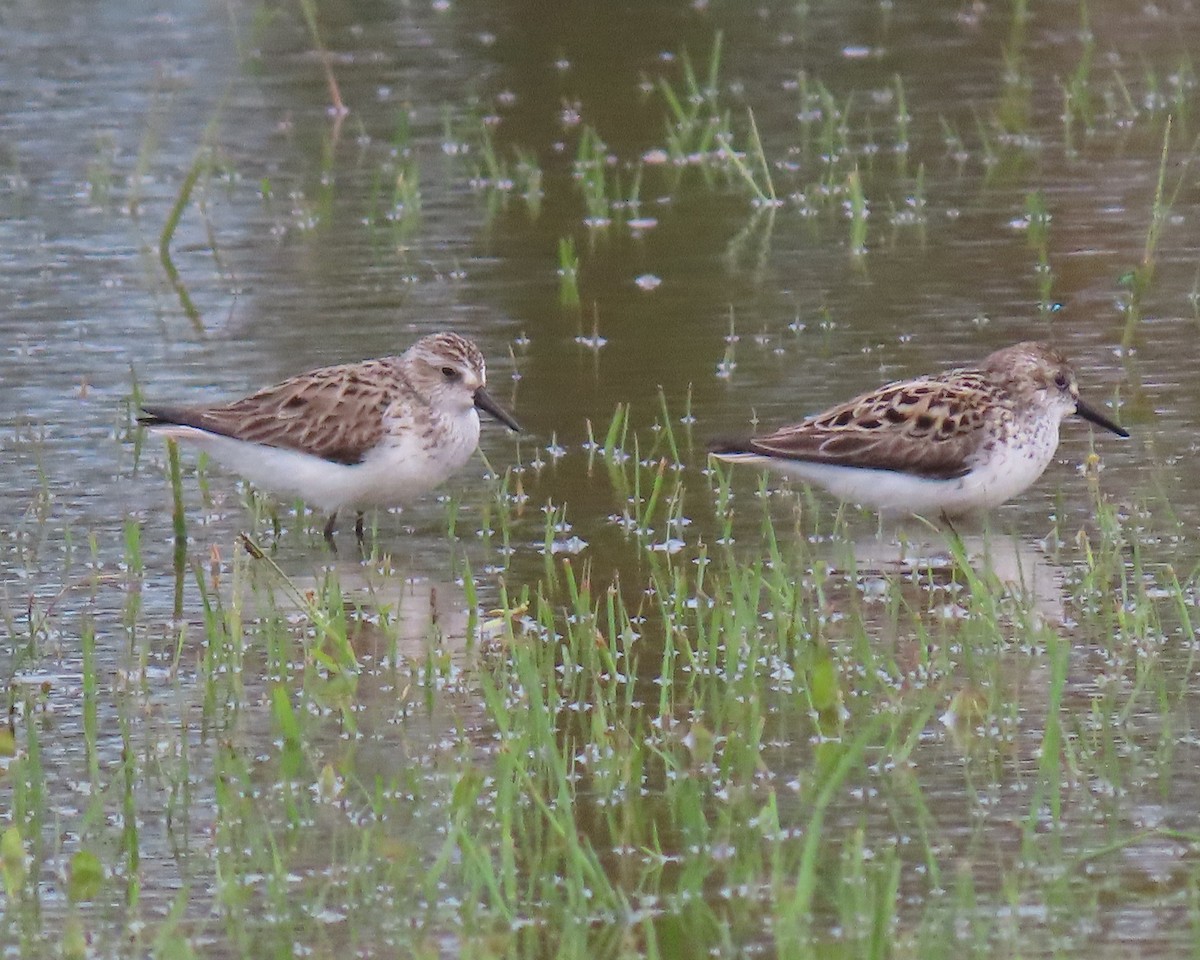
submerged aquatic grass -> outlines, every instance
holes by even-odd
[[[1043,317],[1055,311],[1055,305],[1051,298],[1054,281],[1054,277],[1049,257],[1049,232],[1051,216],[1046,207],[1044,197],[1037,191],[1026,196],[1025,221],[1029,248],[1033,251],[1036,258],[1034,270],[1038,280],[1038,308]]]
[[[1142,703],[1172,717],[1187,707],[1159,652],[1168,633],[1191,636],[1187,582],[1137,562],[1137,536],[1095,487],[1097,520],[1059,544],[1059,560],[1075,584],[1049,599],[1021,584],[1045,559],[1018,541],[1011,544],[1026,573],[1000,572],[1001,535],[985,551],[955,536],[868,555],[853,512],[716,467],[702,469],[664,393],[650,428],[636,429],[631,408],[621,405],[579,458],[596,462],[594,488],[610,499],[623,560],[614,570],[557,549],[571,529],[565,504],[526,514],[514,471],[478,514],[447,506],[455,537],[478,523],[489,553],[540,541],[542,573],[480,575],[477,547],[464,555],[461,613],[406,619],[405,607],[429,610],[432,596],[376,562],[290,571],[247,536],[226,559],[186,565],[200,614],[174,621],[137,600],[148,566],[136,524],[126,534],[124,682],[104,673],[105,614],[99,608],[84,625],[84,749],[76,761],[56,755],[49,782],[38,720],[42,699],[28,683],[17,701],[16,755],[3,766],[13,817],[4,839],[5,935],[21,936],[35,958],[34,932],[66,923],[89,943],[113,944],[119,931],[95,905],[131,903],[149,871],[185,869],[186,899],[157,899],[138,943],[211,944],[246,955],[326,941],[331,923],[378,949],[417,951],[434,939],[463,955],[525,956],[535,946],[566,956],[822,954],[837,945],[854,956],[919,955],[947,925],[966,932],[979,955],[1040,943],[1100,911],[1080,865],[1169,835],[1130,825],[1087,786],[1102,779],[1136,795],[1173,740],[1123,759]],[[76,816],[50,815],[49,789],[65,775],[93,785],[82,847],[65,836]],[[32,879],[61,864],[76,880],[73,913],[30,912]],[[1116,671],[1137,664],[1134,684],[1089,689],[1073,680],[1080,649],[1103,649]],[[1016,895],[1045,913],[1035,927],[990,922]],[[119,731],[120,757],[107,756],[101,723]],[[147,724],[148,707],[177,704]],[[1062,876],[1047,887],[1034,874]]]
[[[1144,309],[1143,302],[1152,284],[1155,272],[1160,241],[1184,182],[1187,170],[1200,142],[1194,145],[1184,161],[1183,168],[1170,195],[1166,194],[1166,177],[1171,146],[1172,117],[1168,116],[1164,125],[1158,174],[1140,263],[1119,279],[1129,289],[1129,296],[1125,308],[1126,317],[1121,344],[1127,348],[1132,345],[1143,316]]]
[[[379,518],[364,563],[328,558],[302,512],[250,498],[242,538],[217,513],[203,468],[188,474],[167,448],[171,519],[129,514],[110,543],[83,529],[68,530],[60,569],[43,551],[57,495],[43,475],[13,549],[29,578],[1,595],[8,724],[1,726],[0,944],[21,956],[364,953],[409,956],[991,957],[1099,953],[1107,929],[1152,929],[1172,949],[1190,949],[1200,920],[1188,773],[1195,751],[1188,691],[1195,667],[1197,570],[1165,566],[1149,548],[1162,518],[1105,498],[1098,462],[1088,461],[1089,511],[1059,509],[1044,540],[906,534],[899,543],[871,538],[872,521],[813,494],[705,463],[691,434],[693,402],[651,382],[649,404],[620,403],[579,438],[521,450],[485,496],[447,500],[438,534],[421,540],[429,581],[406,577],[404,519]],[[728,331],[703,364],[724,382],[749,355],[781,343],[756,301],[777,277],[798,300],[780,354],[814,347],[800,315],[825,339],[846,310],[825,271],[817,309],[771,249],[772,230],[789,229],[806,268],[826,229],[861,261],[888,251],[868,229],[872,204],[898,227],[943,223],[979,189],[1025,213],[1043,313],[1053,292],[1046,195],[1030,172],[1036,82],[1021,3],[1013,11],[997,113],[947,115],[934,151],[920,84],[888,71],[880,88],[853,90],[806,70],[782,90],[796,113],[773,127],[756,91],[725,65],[720,33],[700,69],[682,55],[645,83],[658,141],[621,158],[598,122],[573,124],[551,150],[514,141],[501,116],[447,107],[441,149],[450,169],[486,198],[489,252],[537,220],[537,277],[554,313],[554,242],[558,239],[558,306],[579,313],[581,269],[598,323],[556,331],[598,372],[628,318],[603,299],[604,256],[661,257],[654,230],[690,201],[709,213],[713,196],[741,211],[724,263],[736,290],[748,262],[753,297],[728,296]],[[359,124],[372,239],[407,248],[447,210],[437,157],[417,160],[410,121],[427,124],[427,110],[403,110],[380,156]],[[1084,62],[1063,83],[1067,153],[1085,152],[1092,133],[1157,116],[1176,93],[1162,71],[1099,77],[1087,42]],[[320,139],[315,197],[296,191],[295,216],[310,224],[332,221],[339,142]],[[1161,170],[1143,258],[1152,273],[1172,200]],[[202,177],[184,185],[159,240],[166,257]],[[258,179],[268,214],[290,194],[285,164]],[[711,400],[711,384],[697,384],[697,408]],[[95,169],[95,200],[112,179]],[[581,216],[593,234],[576,248]]]
[[[580,260],[573,237],[564,237],[559,240],[558,247],[559,305],[565,311],[578,313],[581,305],[579,286],[579,268]]]

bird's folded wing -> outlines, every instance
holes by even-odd
[[[840,405],[800,423],[746,441],[746,452],[797,460],[845,466],[901,471],[932,479],[953,479],[967,474],[985,438],[985,411],[991,406],[980,395],[978,385],[969,381],[959,386],[933,380],[890,385]]]
[[[398,396],[395,379],[364,374],[367,364],[353,364],[312,371],[226,405],[207,407],[144,406],[148,424],[178,424],[254,443],[301,451],[338,463],[356,464],[381,440],[385,429],[384,416]]]

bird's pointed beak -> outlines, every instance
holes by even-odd
[[[1075,413],[1085,419],[1116,434],[1125,439],[1130,436],[1129,432],[1083,401],[1077,398]]]
[[[474,392],[474,406],[478,409],[486,412],[505,425],[512,431],[517,433],[521,432],[521,428],[515,419],[497,403],[491,397],[484,388],[481,387]]]

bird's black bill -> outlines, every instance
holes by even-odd
[[[474,393],[474,406],[486,412],[502,423],[514,432],[521,432],[521,428],[515,419],[506,411],[496,403],[484,389],[480,388]]]
[[[1089,421],[1114,433],[1123,438],[1127,438],[1131,435],[1124,429],[1093,408],[1077,399],[1076,414]]]

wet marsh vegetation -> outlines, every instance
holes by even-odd
[[[0,727],[0,949],[11,956],[800,957],[1183,956],[1200,944],[1197,652],[1196,380],[1189,367],[1197,326],[1197,82],[1186,41],[1200,26],[1190,5],[1132,12],[1118,4],[663,4],[652,13],[567,3],[557,15],[467,0],[368,13],[336,3],[167,13],[139,29],[163,51],[159,70],[99,71],[88,96],[98,132],[44,92],[11,107],[0,141],[0,272],[13,293],[7,326],[0,655],[9,723]],[[517,441],[485,431],[482,460],[412,508],[369,516],[366,557],[326,552],[319,514],[257,494],[204,460],[143,435],[133,422],[140,399],[232,396],[320,363],[391,353],[436,328],[469,334],[489,358],[490,388],[527,428]],[[998,345],[1047,338],[1074,358],[1086,395],[1111,405],[1135,437],[1124,445],[1068,422],[1056,465],[1017,502],[962,530],[888,525],[812,491],[707,461],[706,438],[789,421],[890,378],[977,360]],[[65,24],[25,9],[0,14],[24,49],[96,47],[98,62],[120,63],[127,42],[85,14]],[[22,53],[3,68],[9,90],[67,68]]]

